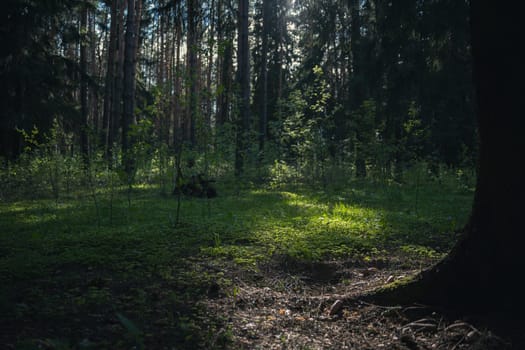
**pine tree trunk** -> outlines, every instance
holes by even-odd
[[[210,11],[210,19],[209,17],[210,26],[208,40],[208,55],[206,83],[206,102],[205,121],[206,133],[208,136],[211,132],[212,100],[212,81],[213,61],[215,41],[215,1],[211,0]]]
[[[221,82],[222,90],[219,95],[218,110],[218,117],[217,124],[222,125],[230,120],[230,115],[229,110],[231,102],[232,86],[232,79],[233,48],[232,38],[228,37],[223,40],[224,52],[221,64]]]
[[[239,0],[239,24],[238,47],[238,67],[237,78],[240,91],[239,96],[239,119],[237,133],[235,165],[235,171],[236,175],[241,175],[244,169],[245,161],[248,149],[248,142],[247,138],[250,124],[250,69],[249,52],[248,33],[249,21],[248,17],[249,5],[249,0]]]
[[[523,223],[523,200],[525,196],[523,182],[523,157],[515,157],[525,149],[524,121],[521,91],[524,74],[524,53],[515,44],[521,40],[519,11],[488,2],[471,2],[472,43],[474,64],[474,79],[476,88],[480,142],[480,151],[478,180],[471,218],[461,238],[450,254],[436,266],[422,273],[412,282],[397,288],[384,290],[370,297],[377,301],[396,303],[419,302],[456,309],[522,319],[525,308],[524,291],[522,277],[525,270]]]
[[[117,16],[118,12],[118,2],[114,0],[111,4],[111,19],[109,41],[107,59],[107,67],[105,80],[103,112],[103,123],[102,121],[104,132],[105,154],[107,159],[109,159],[112,146],[110,143],[110,137],[112,122],[112,114],[111,114],[115,91],[114,90],[116,55],[117,48],[118,22]]]
[[[269,7],[269,0],[263,0],[263,20],[262,31],[261,66],[260,78],[261,86],[261,94],[259,104],[259,151],[261,155],[264,150],[264,145],[267,137],[268,119],[268,56],[268,37],[269,25],[268,20],[270,8]]]
[[[185,128],[186,138],[192,146],[196,145],[195,125],[198,112],[198,88],[198,77],[197,38],[197,10],[198,2],[195,0],[188,0],[187,4],[188,26],[187,51],[188,63],[188,90],[187,94],[188,98],[187,107],[187,115]]]
[[[361,38],[360,1],[355,0],[350,1],[351,21],[351,71],[351,77],[352,81],[350,95],[350,106],[353,111],[358,110],[364,99],[363,94],[363,84],[359,83],[361,79],[362,72],[361,71],[362,66],[361,57],[362,53]],[[364,155],[365,141],[361,135],[363,134],[359,129],[355,131],[356,136],[355,161],[356,176],[363,178],[367,176],[366,162]],[[354,114],[354,118],[364,118],[357,113]],[[360,120],[357,120],[355,124],[360,125]]]
[[[100,76],[100,72],[99,68],[102,64],[97,64],[97,55],[99,52],[98,48],[98,44],[102,39],[102,32],[99,39],[96,33],[96,13],[91,10],[88,22],[89,22],[90,51],[90,56],[89,69],[92,75],[95,79],[99,80]],[[99,94],[98,89],[91,88],[89,92],[89,103],[91,119],[90,122],[94,132],[96,135],[100,130],[100,120],[99,111],[100,107],[99,102]]]
[[[80,28],[81,32],[80,41],[80,93],[81,115],[82,120],[81,125],[80,135],[81,153],[86,169],[89,165],[88,133],[88,97],[87,74],[87,45],[86,38],[88,14],[87,8],[84,4],[81,9]]]
[[[182,32],[181,15],[179,11],[180,7],[177,7],[176,18],[177,22],[175,26],[176,34],[176,40],[175,75],[174,102],[174,110],[173,139],[174,147],[177,151],[181,144],[183,139],[183,125],[184,127],[183,119],[182,100],[181,67],[180,58],[181,54]]]
[[[135,61],[137,44],[136,37],[136,32],[135,7],[136,3],[135,0],[128,0],[125,42],[124,66],[123,97],[122,132],[122,140],[123,166],[129,178],[132,175],[134,162],[131,155],[132,142],[129,133],[132,122],[134,118],[135,90]]]
[[[108,144],[110,148],[116,143],[118,134],[119,126],[121,125],[122,117],[122,104],[123,82],[124,78],[123,74],[125,41],[124,38],[125,33],[124,30],[124,14],[127,4],[127,0],[121,0],[116,2],[119,4],[118,9],[118,13],[116,19],[117,32],[116,37],[117,39],[114,69],[115,69],[113,95],[111,106],[111,116],[109,122],[111,124],[109,130]]]

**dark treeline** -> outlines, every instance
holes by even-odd
[[[440,166],[471,167],[476,153],[476,131],[473,113],[468,1],[434,0],[365,1],[355,0],[211,0],[207,1],[185,0],[57,0],[41,1],[9,0],[2,4],[3,20],[0,26],[0,73],[1,89],[0,154],[5,165],[16,161],[27,149],[52,142],[55,154],[78,157],[87,166],[98,159],[105,159],[132,175],[154,158],[169,169],[178,155],[189,153],[207,168],[216,163],[224,170],[244,174],[278,165],[314,179],[322,179],[333,166],[357,177],[375,176],[400,178],[404,170],[417,162],[424,162],[436,172]]]

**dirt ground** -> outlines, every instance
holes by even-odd
[[[397,349],[401,350],[432,349],[515,349],[509,339],[498,336],[488,329],[474,326],[468,320],[451,318],[422,305],[416,305],[387,307],[356,301],[356,297],[371,291],[380,286],[418,272],[421,262],[408,262],[394,259],[390,261],[379,261],[366,263],[350,262],[329,262],[318,264],[299,264],[287,261],[275,261],[251,272],[229,269],[234,285],[226,288],[218,285],[211,288],[207,308],[212,313],[226,315],[229,325],[218,333],[229,332],[233,340],[233,349]]]

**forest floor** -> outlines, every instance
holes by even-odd
[[[136,187],[131,194],[125,191],[69,194],[58,199],[4,200],[0,205],[0,348],[11,349],[408,349],[511,349],[510,341],[464,319],[455,319],[420,305],[389,307],[368,304],[354,298],[413,274],[435,262],[449,250],[468,216],[472,198],[472,190],[441,183],[426,183],[417,188],[403,185],[356,182],[339,189],[278,188],[230,190],[219,187],[219,197],[212,200],[182,198],[177,222],[177,198],[160,195],[155,187]]]
[[[364,263],[349,262],[327,262],[290,267],[277,264],[259,274],[234,273],[232,277],[238,287],[236,296],[220,295],[207,301],[206,306],[215,313],[228,316],[229,331],[233,334],[233,349],[411,349],[512,349],[512,343],[496,335],[486,328],[478,328],[468,320],[454,318],[419,304],[399,306],[382,306],[359,301],[359,297],[392,281],[416,274],[424,261],[407,261],[406,257]]]

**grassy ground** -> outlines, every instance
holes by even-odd
[[[238,288],[234,277],[225,270],[224,261],[242,271],[254,271],[276,259],[298,262],[309,262],[354,260],[369,261],[400,254],[408,260],[419,257],[437,259],[448,251],[455,241],[457,232],[468,219],[473,191],[461,189],[456,185],[427,182],[418,186],[354,182],[338,189],[316,190],[295,186],[277,189],[246,188],[239,191],[218,186],[219,197],[211,200],[184,198],[181,202],[179,223],[176,223],[177,198],[161,195],[155,187],[134,188],[129,197],[125,190],[112,194],[102,190],[95,195],[81,194],[58,200],[25,200],[0,204],[0,343],[7,348],[25,349],[44,348],[68,349],[87,348],[99,349],[158,348],[224,348],[233,343],[227,317],[206,308],[206,300],[218,296],[235,298]]]

